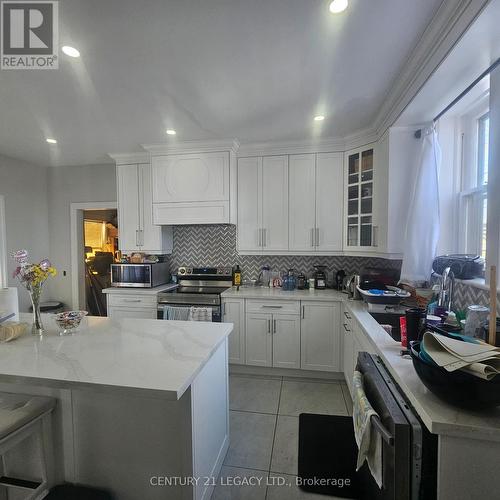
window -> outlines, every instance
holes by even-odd
[[[460,196],[462,233],[463,235],[462,248],[465,253],[476,254],[486,258],[487,224],[487,196],[489,144],[489,112],[488,111],[473,115],[469,114],[464,117],[463,131],[462,180],[462,189]]]

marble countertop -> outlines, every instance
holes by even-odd
[[[458,408],[444,402],[427,389],[418,376],[409,357],[400,356],[401,344],[390,337],[368,312],[365,304],[360,301],[346,301],[346,305],[358,322],[363,332],[383,361],[389,371],[409,400],[430,432],[437,434],[488,440],[500,442],[500,406],[492,410],[485,410],[475,411]]]
[[[48,333],[40,337],[28,333],[11,342],[0,344],[0,381],[26,383],[63,388],[74,388],[83,387],[96,390],[124,391],[173,400],[180,398],[215,351],[233,329],[233,324],[139,319],[112,320],[108,318],[92,317],[85,318],[78,331],[72,335],[60,336],[50,315],[43,315],[43,321]],[[31,315],[21,314],[21,321],[31,322]]]
[[[319,290],[301,290],[285,291],[280,288],[258,287],[245,287],[241,286],[238,291],[237,287],[233,287],[222,293],[222,298],[264,299],[275,299],[327,301],[342,301],[347,299],[347,295],[336,290],[331,289]]]
[[[168,283],[155,287],[151,288],[131,287],[130,288],[124,287],[111,287],[103,289],[101,293],[107,294],[116,293],[114,294],[137,295],[157,295],[158,293],[174,289],[178,287],[178,285],[174,283]]]

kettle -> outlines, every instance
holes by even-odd
[[[357,274],[353,274],[348,277],[346,283],[346,290],[348,294],[348,298],[351,300],[360,300],[361,296],[357,287],[360,283],[361,277]]]

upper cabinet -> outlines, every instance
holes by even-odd
[[[171,253],[173,244],[172,233],[172,228],[153,225],[152,218],[151,189],[151,164],[145,164],[120,164],[116,166],[117,180],[117,191],[119,227],[119,247],[122,252],[127,253],[138,251],[154,254],[160,254]]]
[[[284,252],[288,250],[288,156],[271,156],[267,157],[239,158],[238,165],[238,250],[241,253],[271,253]]]
[[[377,242],[375,233],[377,229],[374,219],[374,185],[375,167],[374,156],[375,144],[364,148],[345,152],[345,197],[344,212],[345,216],[344,235],[344,251],[376,251]]]
[[[290,155],[289,163],[289,250],[293,252],[323,253],[340,252],[342,248],[343,177],[343,153],[322,153],[318,154]]]

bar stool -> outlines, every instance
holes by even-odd
[[[26,494],[25,500],[43,499],[52,483],[53,463],[51,433],[51,413],[55,406],[56,400],[48,397],[25,395],[0,392],[0,453],[2,470],[0,480],[0,485],[9,489],[24,490]],[[32,472],[27,472],[24,466],[28,464],[32,455],[16,460],[16,456],[13,452],[19,450],[24,451],[24,447],[30,443],[30,438],[37,450],[37,459],[33,465],[37,466],[38,471],[35,478]]]

